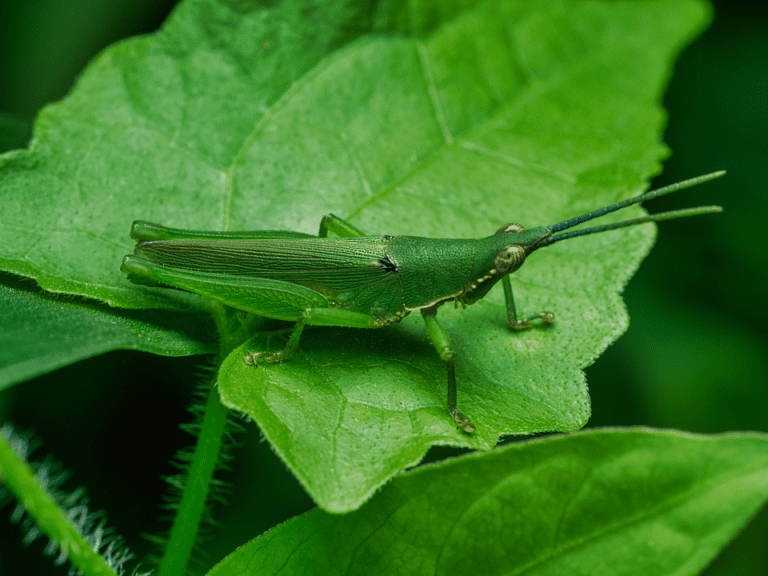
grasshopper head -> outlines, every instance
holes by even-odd
[[[495,253],[494,266],[491,274],[506,275],[520,268],[527,256],[535,250],[562,240],[649,222],[656,222],[675,218],[719,212],[723,209],[715,205],[671,211],[595,227],[563,232],[580,224],[632,205],[695,185],[722,176],[725,172],[721,171],[691,179],[656,190],[650,191],[617,203],[563,221],[549,226],[541,226],[526,230],[522,225],[514,223],[507,224],[498,229],[493,237],[486,239],[491,242],[490,251]]]
[[[498,229],[494,236],[495,243],[498,249],[494,262],[494,268],[499,275],[510,274],[521,267],[526,257],[550,237],[552,233],[547,227],[538,227],[526,230],[522,225],[515,223],[509,223]]]
[[[628,199],[549,226],[541,226],[529,229],[515,223],[509,223],[498,229],[494,235],[479,240],[481,246],[475,254],[471,280],[463,297],[463,302],[470,304],[482,298],[498,280],[520,268],[528,255],[539,248],[550,245],[561,240],[649,222],[655,222],[682,217],[719,212],[723,209],[717,206],[706,206],[660,213],[615,223],[563,232],[582,223],[626,207],[708,181],[723,175],[722,171],[691,179],[656,190],[650,191]]]

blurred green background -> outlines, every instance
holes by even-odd
[[[768,210],[768,2],[716,1],[714,25],[680,57],[665,100],[670,117],[665,139],[673,152],[660,176],[653,183],[655,187],[719,169],[727,169],[727,177],[693,190],[685,199],[666,197],[647,206],[653,212],[696,204],[721,204],[724,214],[662,224],[656,246],[626,290],[625,297],[631,320],[629,331],[586,371],[594,410],[590,426],[639,425],[711,433],[733,430],[768,431],[768,303],[768,242],[763,238]],[[14,387],[0,394],[0,421],[10,421],[24,429],[32,428],[44,443],[36,457],[52,454],[74,474],[65,487],[87,486],[92,510],[106,510],[109,522],[142,558],[152,547],[141,534],[165,529],[157,508],[165,487],[158,474],[173,474],[168,458],[189,440],[176,424],[185,421],[199,358],[170,359],[129,352],[116,352],[88,360]],[[158,29],[175,2],[74,0],[44,3],[5,0],[0,9],[0,151],[26,146],[35,114],[44,104],[64,97],[80,71],[97,52],[118,39]],[[236,547],[278,523],[311,507],[312,502],[251,425],[235,452],[234,470],[225,476],[231,485],[230,504],[215,514],[223,528],[213,532],[205,568]],[[706,574],[768,575],[768,513],[764,510],[707,570]],[[22,549],[22,529],[2,519],[0,523],[0,574],[66,574],[67,566],[57,567],[42,555],[44,540]],[[431,452],[431,457],[445,457],[448,448]],[[84,405],[84,397],[99,405]]]

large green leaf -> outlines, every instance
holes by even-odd
[[[558,27],[558,13],[537,10],[505,20],[480,8],[449,22],[425,40],[382,39],[362,40],[319,66],[259,128],[244,153],[243,179],[295,190],[288,196],[263,196],[254,200],[264,213],[288,214],[305,231],[334,205],[297,211],[295,200],[307,180],[318,190],[330,176],[317,165],[348,163],[340,193],[358,195],[354,221],[370,233],[411,233],[432,236],[474,236],[488,234],[510,219],[527,225],[548,224],[628,195],[655,166],[664,149],[657,142],[661,114],[654,104],[665,68],[658,66],[653,83],[648,77],[647,55],[669,47],[678,36],[672,25],[664,44],[651,20],[671,18],[669,6],[656,13],[647,4],[607,5],[576,52],[551,63],[542,79],[526,68],[525,81],[513,82],[510,62],[533,62],[546,69],[542,44],[572,41],[573,28],[586,27],[596,7],[574,9],[566,28]],[[651,228],[583,240],[533,256],[514,278],[518,302],[526,311],[555,310],[558,319],[555,328],[511,335],[503,326],[504,310],[500,290],[468,311],[445,310],[440,315],[453,337],[456,348],[460,406],[475,420],[479,430],[470,438],[457,431],[445,411],[445,368],[435,355],[419,318],[408,318],[397,328],[372,334],[344,329],[311,331],[302,341],[303,354],[288,363],[255,372],[242,363],[242,349],[228,359],[221,373],[220,390],[225,403],[254,417],[267,437],[320,505],[335,512],[353,509],[396,471],[418,462],[431,444],[450,444],[481,448],[493,446],[501,434],[578,429],[590,415],[582,369],[627,327],[619,292],[653,241]],[[527,50],[490,52],[498,61],[476,57],[463,66],[456,54],[477,53],[479,45],[505,35],[494,31],[501,21],[509,26],[507,34]],[[491,84],[510,94],[494,106],[474,93]],[[647,22],[638,29],[656,31],[645,39],[643,65],[636,56],[638,21]],[[388,125],[372,136],[369,123],[387,117]],[[483,81],[469,82],[480,62],[485,67]],[[259,349],[281,345],[263,339],[247,347]],[[234,178],[233,202],[246,189]],[[560,57],[565,46],[546,46]],[[542,30],[558,29],[541,39]]]
[[[395,479],[360,509],[343,517],[316,510],[277,527],[234,551],[209,572],[210,576],[376,574],[421,575],[504,575],[681,576],[697,574],[768,499],[768,436],[740,433],[710,437],[645,430],[600,430],[527,442],[484,454],[474,454],[417,470]]]
[[[8,154],[0,162],[4,215],[0,228],[0,266],[35,279],[46,289],[94,297],[118,306],[188,308],[179,292],[131,286],[117,270],[122,257],[133,249],[126,232],[135,217],[197,229],[290,229],[315,232],[322,215],[335,211],[370,233],[460,237],[486,236],[510,220],[529,226],[552,223],[642,190],[667,150],[659,141],[664,116],[658,102],[676,52],[705,24],[707,5],[693,0],[617,2],[527,2],[513,1],[370,4],[355,2],[282,3],[269,9],[238,3],[198,0],[183,3],[159,34],[114,45],[92,63],[68,99],[41,112],[30,150]],[[456,348],[460,406],[479,426],[474,437],[459,433],[445,412],[445,368],[435,354],[417,317],[380,331],[309,329],[297,358],[282,365],[246,370],[239,350],[227,360],[219,377],[219,389],[226,404],[252,416],[320,505],[339,512],[353,508],[402,467],[416,463],[432,443],[490,448],[502,434],[579,429],[590,415],[582,370],[628,326],[619,293],[653,242],[652,225],[564,243],[535,255],[514,277],[517,303],[524,313],[553,309],[558,317],[554,328],[511,335],[504,326],[503,300],[497,292],[469,310],[440,312]],[[265,336],[254,345],[279,347],[282,341]]]

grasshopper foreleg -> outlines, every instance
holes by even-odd
[[[426,324],[428,333],[440,357],[446,362],[448,374],[447,407],[450,414],[461,430],[466,433],[470,433],[476,430],[469,417],[457,409],[457,391],[455,375],[455,354],[453,350],[449,335],[436,318],[437,306],[432,306],[421,311]]]
[[[505,298],[507,317],[507,324],[510,329],[516,331],[520,331],[530,329],[534,320],[542,320],[544,327],[548,327],[553,324],[555,317],[554,313],[549,311],[543,311],[518,321],[511,284],[509,276],[504,276],[502,282]]]

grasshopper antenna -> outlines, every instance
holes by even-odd
[[[658,189],[649,191],[642,194],[573,218],[546,227],[550,232],[554,233],[571,228],[580,224],[626,207],[659,197],[724,176],[725,171],[719,171],[700,176]],[[565,239],[631,226],[647,222],[655,222],[697,215],[722,212],[722,206],[703,206],[698,207],[671,211],[650,215],[620,222],[562,233],[553,235],[543,240],[539,246],[547,246]]]

